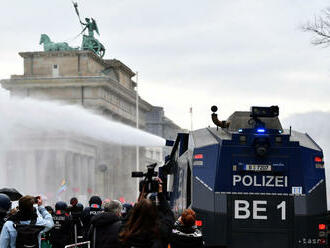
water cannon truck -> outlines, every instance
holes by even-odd
[[[220,121],[217,112],[217,107],[213,105],[211,117],[215,127],[211,127],[195,130],[188,133],[179,133],[173,145],[172,152],[167,158],[164,166],[159,168],[159,173],[166,187],[166,192],[168,196],[173,210],[178,217],[184,208],[191,208],[196,211],[197,217],[196,223],[202,230],[206,246],[215,247],[241,248],[246,247],[271,248],[318,248],[328,247],[328,232],[329,218],[325,218],[327,211],[327,201],[325,173],[323,153],[321,147],[306,133],[283,129],[279,117],[279,106],[263,107],[252,106],[250,111],[235,111],[226,121]]]

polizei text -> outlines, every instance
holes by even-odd
[[[233,175],[233,186],[258,187],[287,187],[288,185],[288,177],[286,176],[282,176],[264,175],[260,176],[254,175],[255,176],[247,175]]]

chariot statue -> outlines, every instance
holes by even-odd
[[[88,50],[92,51],[102,59],[105,53],[105,48],[102,43],[97,40],[94,36],[94,30],[100,36],[96,21],[92,18],[85,18],[85,22],[81,21],[77,3],[73,2],[74,7],[80,23],[82,26],[82,30],[76,37],[76,38],[82,35],[82,41],[81,50]],[[69,46],[67,42],[62,42],[56,43],[51,41],[47,34],[41,34],[41,36],[39,44],[44,46],[44,51],[62,51],[79,50],[79,47],[75,48]],[[88,32],[88,34],[85,34],[86,29]]]
[[[102,43],[97,40],[94,36],[94,31],[99,35],[100,35],[96,21],[92,18],[85,18],[85,23],[81,21],[81,20],[78,8],[78,4],[73,2],[76,13],[83,28],[81,32],[83,35],[83,37],[81,49],[84,50],[90,50],[92,51],[102,58],[104,56],[105,52],[105,48]],[[87,28],[88,31],[88,35],[85,35],[84,33]]]

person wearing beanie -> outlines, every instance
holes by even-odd
[[[174,227],[172,231],[171,242],[170,241],[171,247],[172,248],[183,248],[187,247],[192,248],[199,248],[203,247],[203,243],[202,234],[200,230],[195,226],[196,217],[196,213],[191,209],[185,209],[182,213],[180,217],[175,223]]]
[[[100,197],[98,196],[92,196],[89,201],[89,206],[87,207],[83,210],[81,219],[83,223],[83,229],[84,239],[87,240],[88,240],[88,233],[90,228],[91,220],[92,217],[102,213],[102,201]]]
[[[113,200],[112,201],[103,203],[103,208],[104,212],[94,216],[91,219],[91,227],[89,231],[89,238],[92,242],[92,247],[103,248],[110,247],[115,248],[119,248],[120,244],[118,239],[118,235],[122,224],[120,219],[121,215],[122,207],[121,201]]]
[[[29,225],[33,222],[35,226],[40,226],[40,231],[38,235],[38,239],[39,247],[41,247],[41,234],[50,230],[54,225],[52,217],[48,212],[42,205],[42,197],[34,197],[28,195],[20,198],[18,206],[18,211],[15,215],[11,216],[9,220],[5,223],[1,232],[0,239],[0,248],[15,248],[16,246],[17,229],[15,227],[16,223],[23,225]],[[35,209],[34,204],[38,204]]]

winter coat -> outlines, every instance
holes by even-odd
[[[84,231],[83,228],[82,215],[82,211],[80,211],[75,207],[70,207],[69,209],[70,215],[72,219],[73,224],[72,225],[72,230],[71,230],[73,241],[75,240],[75,229],[77,233],[77,241],[80,242],[82,241],[83,231]]]
[[[174,216],[167,201],[161,192],[158,196],[159,203],[158,207],[159,229],[159,237],[153,237],[150,233],[146,232],[142,232],[137,235],[130,236],[125,244],[122,244],[122,247],[127,248],[135,247],[138,248],[167,248],[169,243],[174,222],[175,222]]]
[[[54,214],[53,219],[54,223],[54,227],[50,232],[50,241],[53,247],[55,248],[59,247],[63,247],[64,248],[64,246],[70,244],[72,240],[72,233],[71,235],[72,227],[71,229],[72,224],[72,220],[70,216],[63,211],[59,211]]]
[[[90,229],[91,221],[91,219],[92,217],[102,213],[103,212],[102,209],[98,208],[96,208],[86,207],[83,211],[82,213],[81,220],[83,224],[83,233],[85,240],[88,240],[88,233]]]
[[[119,248],[120,246],[118,236],[121,226],[121,222],[120,218],[116,215],[112,213],[106,212],[102,213],[92,217],[91,222],[91,227],[89,233],[89,240],[93,241],[91,247],[102,248],[107,248],[105,247],[114,248]],[[95,246],[93,245],[95,241]]]
[[[171,237],[171,248],[199,248],[203,247],[203,242],[202,235],[201,231],[194,226],[192,227],[185,227],[181,222],[177,221],[174,226]]]
[[[12,220],[8,220],[4,225],[0,236],[0,248],[16,248],[16,240],[17,234],[16,230],[14,226],[14,222],[12,221],[15,218],[15,214],[12,219]],[[37,210],[37,218],[36,225],[42,226],[46,227],[40,232],[39,237],[39,247],[41,247],[41,234],[51,229],[54,225],[52,217],[48,212],[43,206],[39,206]],[[30,224],[31,220],[27,220],[23,219],[25,220],[19,220],[20,224]]]

